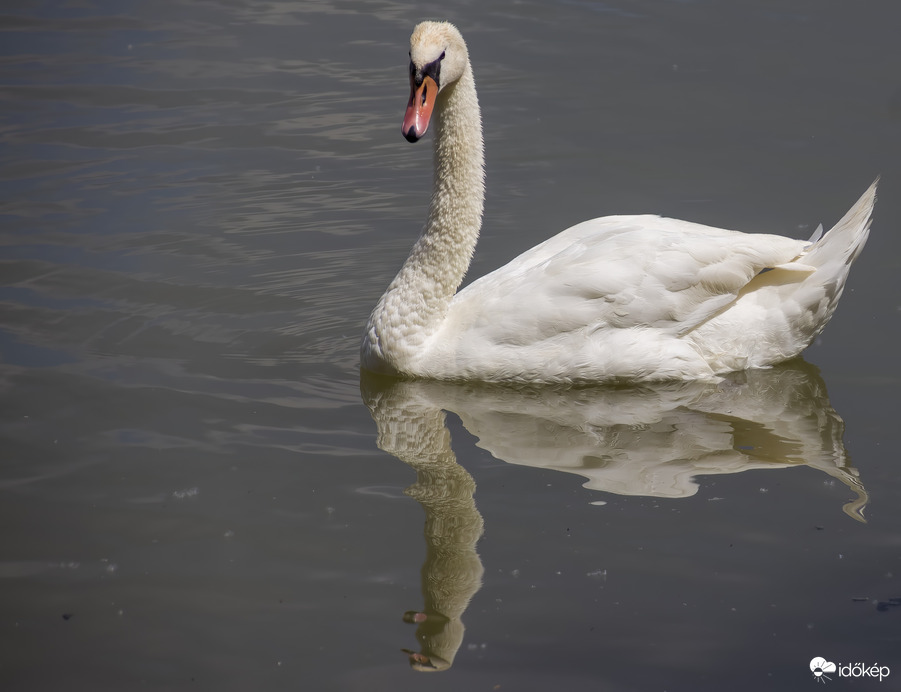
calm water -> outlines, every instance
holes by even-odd
[[[867,3],[574,0],[433,4],[358,0],[351,2],[5,2],[0,21],[0,242],[0,424],[0,687],[5,690],[799,690],[815,688],[809,660],[889,665],[888,681],[832,679],[835,689],[899,689],[901,678],[901,478],[898,416],[901,242],[901,5],[891,0]],[[470,43],[486,128],[489,191],[484,236],[470,275],[479,276],[576,221],[610,213],[656,212],[716,225],[802,236],[835,222],[878,174],[883,177],[873,231],[833,322],[801,362],[732,378],[719,389],[686,385],[639,389],[521,390],[359,380],[357,335],[418,232],[430,190],[431,141],[409,146],[399,134],[407,86],[407,39],[416,20],[442,16],[457,23]]]

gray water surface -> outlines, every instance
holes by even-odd
[[[898,450],[901,235],[901,6],[894,2],[543,1],[458,3],[334,2],[163,2],[6,3],[0,15],[0,681],[3,690],[802,690],[815,686],[810,660],[888,665],[889,679],[830,680],[836,689],[890,689],[901,681],[901,479]],[[640,388],[551,390],[360,380],[357,349],[368,312],[401,264],[425,217],[431,179],[431,138],[411,146],[399,134],[407,97],[407,38],[417,20],[440,17],[456,22],[468,40],[483,109],[488,181],[485,227],[469,277],[480,276],[568,225],[604,214],[653,212],[725,227],[807,237],[821,221],[828,229],[881,174],[873,231],[831,324],[801,360],[767,371],[735,375],[717,389],[690,384]]]

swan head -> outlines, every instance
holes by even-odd
[[[416,25],[410,40],[410,81],[411,91],[402,126],[402,133],[408,141],[415,142],[425,134],[440,91],[462,77],[469,63],[467,47],[461,34],[451,23],[427,21]]]

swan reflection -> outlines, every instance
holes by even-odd
[[[690,497],[698,491],[698,475],[735,473],[751,469],[779,469],[807,465],[843,482],[856,496],[842,508],[847,515],[862,522],[867,495],[842,443],[844,423],[830,405],[824,382],[815,367],[799,360],[770,369],[734,373],[718,384],[682,382],[625,387],[548,388],[404,381],[364,376],[361,382],[363,397],[378,427],[378,446],[416,469],[417,482],[405,491],[424,507],[427,554],[422,570],[423,610],[406,612],[404,620],[418,625],[419,652],[407,651],[412,666],[419,670],[442,670],[450,667],[463,638],[462,613],[481,584],[483,569],[475,548],[484,526],[472,496],[476,486],[471,475],[456,462],[444,413],[452,411],[478,440],[478,445],[505,462],[574,473],[586,478],[585,487],[609,493],[668,498]]]

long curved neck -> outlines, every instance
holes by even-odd
[[[468,269],[479,236],[484,202],[484,152],[480,111],[471,69],[468,64],[461,78],[443,89],[439,95],[433,118],[435,130],[434,182],[427,223],[408,258],[371,315],[362,346],[362,365],[370,370],[412,374],[404,366],[410,362],[445,319],[450,304]]]
[[[418,277],[421,290],[427,286],[433,299],[430,303],[439,319],[443,319],[450,301],[461,283],[469,266],[479,235],[484,203],[484,151],[480,111],[471,70],[467,68],[462,77],[440,93],[437,111],[433,188],[428,219],[422,234],[398,276]]]

